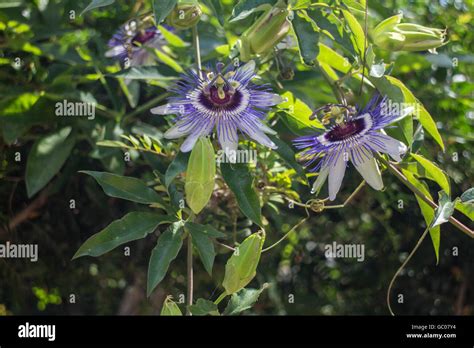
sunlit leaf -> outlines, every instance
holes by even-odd
[[[449,195],[451,194],[449,180],[447,174],[444,172],[437,166],[432,162],[424,157],[420,155],[412,153],[411,156],[418,162],[423,166],[427,173],[429,178],[437,182],[444,191]]]
[[[186,202],[194,213],[197,214],[207,205],[214,189],[214,183],[216,171],[216,162],[214,148],[209,138],[205,137],[200,137],[196,143],[191,153],[188,163],[186,174],[185,188]]]
[[[451,201],[447,193],[443,191],[439,191],[439,196],[438,207],[435,211],[435,215],[431,224],[430,227],[431,228],[438,226],[446,222],[448,222],[454,211],[455,202]]]
[[[163,316],[182,316],[182,313],[178,305],[173,301],[171,296],[167,296],[163,304],[163,306],[160,315]]]
[[[432,221],[433,221],[435,216],[435,212],[433,208],[416,195],[415,196],[420,208],[423,216],[427,226],[431,226]],[[403,173],[410,183],[411,183],[421,191],[424,195],[430,199],[432,199],[431,195],[425,183],[422,182],[415,178],[415,176],[410,172],[406,170],[402,169]],[[440,233],[440,226],[435,226],[431,228],[430,227],[429,231],[432,241],[436,257],[437,263],[439,262]]]
[[[347,10],[342,10],[346,22],[352,33],[353,43],[356,50],[359,54],[361,61],[364,57],[365,53],[366,38],[365,37],[364,30],[356,18]]]
[[[285,100],[285,101],[277,106],[277,108],[285,113],[284,120],[288,125],[290,129],[298,135],[314,134],[320,129],[324,129],[324,127],[318,119],[310,120],[310,117],[313,113],[310,107],[301,100],[295,97],[291,92],[288,91],[281,95]]]

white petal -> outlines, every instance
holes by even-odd
[[[329,198],[332,202],[335,198],[340,189],[345,172],[348,158],[349,154],[341,152],[338,156],[336,162],[329,165]]]
[[[283,102],[284,100],[282,97],[277,94],[265,92],[255,92],[252,100],[254,105],[258,107],[267,107],[279,104]]]
[[[370,144],[373,149],[379,152],[386,153],[391,156],[394,160],[398,162],[402,160],[401,155],[407,152],[407,148],[404,143],[397,140],[387,135],[381,134],[377,134],[377,136],[373,138],[376,139],[376,143],[371,141]],[[379,142],[383,142],[383,146],[380,145]]]
[[[263,123],[261,123],[260,128],[262,131],[268,134],[274,135],[278,133],[277,132],[267,126]]]
[[[214,124],[210,123],[200,129],[196,130],[189,135],[183,143],[180,148],[182,152],[189,152],[194,146],[200,136],[204,136],[209,134],[214,126]]]
[[[164,104],[166,105],[159,106],[151,109],[150,112],[154,114],[163,115],[167,115],[171,113],[171,105],[169,104]]]
[[[192,150],[200,135],[200,133],[198,132],[194,132],[188,136],[181,146],[180,150],[183,152],[188,152]]]
[[[268,137],[263,131],[260,127],[260,121],[256,120],[257,124],[253,125],[248,125],[247,123],[243,122],[239,124],[241,130],[251,138],[257,142],[263,145],[273,149],[276,149],[277,147]]]
[[[311,192],[316,194],[316,196],[319,192],[322,186],[325,182],[329,173],[329,167],[323,167],[320,171],[316,181],[314,183]]]
[[[187,135],[191,132],[192,128],[191,126],[183,127],[182,122],[176,124],[165,132],[164,137],[167,139],[176,139]]]
[[[218,126],[219,127],[218,132],[218,139],[222,149],[224,152],[227,158],[231,163],[235,163],[236,159],[236,151],[238,147],[238,137],[236,128],[232,126],[225,122],[221,122]]]
[[[125,50],[124,46],[120,45],[112,48],[105,52],[105,57],[114,57],[122,54],[126,51]]]
[[[401,110],[400,111],[400,115],[396,118],[392,120],[391,120],[389,124],[391,124],[397,122],[401,120],[407,116],[414,113],[415,111],[415,107],[411,106],[409,107],[407,107]]]
[[[364,156],[362,161],[353,162],[356,168],[365,180],[370,186],[376,190],[381,190],[383,187],[383,183],[380,171],[378,166],[374,157],[368,159]]]
[[[244,65],[238,69],[238,80],[244,80],[249,79],[254,75],[256,66],[255,61],[251,60]]]

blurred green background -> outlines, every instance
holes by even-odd
[[[126,257],[121,247],[99,258],[82,258],[71,262],[72,256],[84,240],[137,206],[132,203],[107,197],[93,180],[80,174],[79,170],[101,170],[150,179],[152,170],[164,171],[171,158],[132,151],[132,161],[126,162],[120,149],[98,147],[95,142],[106,139],[117,139],[120,134],[153,134],[160,139],[166,124],[165,119],[150,115],[149,110],[165,92],[170,83],[166,78],[149,83],[135,81],[126,88],[110,75],[119,70],[118,63],[104,57],[107,42],[117,28],[133,16],[151,9],[148,1],[118,1],[114,4],[79,16],[89,1],[7,0],[0,3],[0,241],[39,244],[39,261],[0,259],[0,314],[157,314],[166,295],[171,294],[177,299],[186,292],[184,249],[178,256],[165,279],[148,300],[145,293],[148,258],[156,240],[154,236],[129,244],[131,255]],[[272,251],[263,255],[257,276],[250,285],[257,287],[266,282],[273,283],[248,314],[342,315],[388,315],[385,297],[390,279],[424,230],[424,222],[414,196],[387,172],[383,177],[387,188],[381,193],[366,187],[347,208],[314,215],[287,240]],[[474,6],[472,1],[369,1],[369,25],[373,27],[381,20],[402,10],[407,21],[448,29],[450,43],[438,50],[439,54],[376,52],[387,62],[395,62],[392,74],[404,82],[424,104],[436,121],[447,147],[443,154],[431,138],[422,139],[422,153],[437,162],[451,177],[453,197],[473,186],[474,58]],[[441,229],[440,261],[437,266],[431,242],[427,238],[395,284],[392,294],[394,312],[403,315],[442,314],[473,315],[474,308],[474,245],[472,240],[447,223]],[[45,189],[28,198],[24,180],[28,153],[37,138],[65,126],[73,127],[75,144],[62,169]],[[313,108],[335,100],[331,90],[318,71],[308,71],[300,66],[296,52],[283,52],[281,58],[295,73],[294,80],[273,81],[276,88],[291,91]],[[199,25],[204,62],[222,57],[222,45],[234,41],[253,18],[221,27],[208,11]],[[239,237],[248,232],[248,221],[239,216],[238,210],[225,191],[215,193],[201,220],[227,231],[235,230]],[[273,241],[305,217],[304,208],[288,209],[285,204],[276,204],[278,212],[266,205],[262,213],[268,219],[268,238]],[[227,254],[224,248],[217,257],[213,279],[209,277],[200,263],[196,262],[195,297],[216,298]],[[98,102],[96,118],[61,118],[54,115],[55,102],[62,99]],[[327,259],[324,253],[324,245],[333,243],[365,244],[365,262],[358,262],[354,259]],[[161,64],[164,76],[174,76],[192,64],[191,48],[176,43],[169,53],[175,63]],[[270,159],[272,166],[269,171],[272,180],[289,189],[292,184],[279,166],[277,158]],[[349,169],[340,201],[348,196],[361,178]],[[310,198],[309,189],[294,182],[293,187],[304,202]],[[278,129],[281,138],[288,141],[295,137],[280,123]],[[191,32],[185,30],[177,33],[187,43],[191,43]],[[224,1],[224,16],[230,15],[234,2]],[[473,225],[465,216],[456,213],[462,222]],[[403,294],[404,304],[395,302],[397,294]],[[167,153],[172,153],[174,144],[167,144]],[[402,210],[398,208],[398,200],[405,202]],[[431,193],[436,196],[437,187],[433,184]],[[453,248],[458,248],[459,256],[453,256]],[[22,65],[14,66],[19,56]],[[266,79],[278,78],[267,73]],[[14,161],[18,152],[22,160]]]

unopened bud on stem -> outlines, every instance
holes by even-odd
[[[383,21],[376,26],[373,32],[373,39],[375,44],[381,48],[393,51],[416,51],[433,50],[445,44],[446,30],[427,27],[411,23],[400,23],[402,18],[402,13],[391,17]]]

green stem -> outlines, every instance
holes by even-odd
[[[401,272],[405,267],[415,253],[418,249],[422,242],[425,238],[429,231],[429,227],[427,227],[414,248],[410,253],[406,259],[399,268],[394,275],[390,282],[386,297],[388,308],[392,316],[395,316],[390,304],[390,296],[393,285],[396,279]]]
[[[388,170],[393,174],[408,188],[415,194],[432,208],[436,210],[439,206],[429,198],[421,191],[415,186],[400,172],[396,166],[391,163],[381,156],[378,156],[378,158],[383,164],[387,166]],[[474,238],[474,231],[469,228],[452,216],[447,220],[454,226],[467,235],[472,238]]]
[[[364,186],[365,185],[365,181],[362,181],[358,186],[352,193],[344,202],[343,204],[338,205],[324,206],[324,209],[335,209],[344,208],[347,204],[351,202],[352,200],[357,194]]]
[[[308,210],[307,212],[307,217],[304,218],[294,226],[286,233],[276,242],[268,247],[263,249],[261,253],[266,252],[270,250],[278,245],[283,241],[293,232],[307,220],[308,220],[309,216]]]
[[[199,76],[202,78],[202,67],[200,49],[200,43],[198,31],[197,24],[193,27],[193,43],[195,51],[195,58],[197,66]]]
[[[227,295],[226,291],[225,293],[224,291],[214,302],[214,304],[218,305]]]
[[[187,315],[191,315],[189,308],[193,303],[193,289],[194,285],[193,272],[193,251],[192,238],[191,234],[188,234],[187,241]],[[202,77],[202,72],[200,51],[199,44],[199,37],[196,24],[193,28],[193,39],[196,57],[196,64],[197,62],[199,76]],[[194,213],[188,217],[188,220],[194,220]]]
[[[362,59],[363,59],[362,75],[360,88],[359,91],[359,97],[362,93],[362,92],[364,81],[366,65],[367,44],[368,28],[368,23],[367,19],[368,13],[368,2],[366,2],[365,7],[365,16],[364,35],[364,50]]]
[[[187,294],[186,298],[187,310],[187,315],[191,315],[189,308],[193,303],[193,289],[194,285],[193,278],[193,250],[192,239],[191,234],[188,234],[187,241]]]

